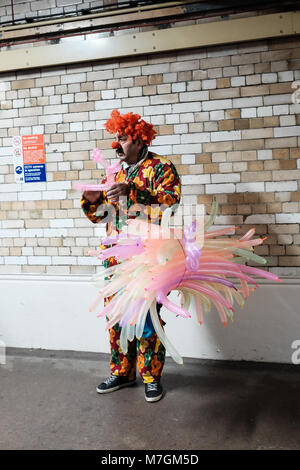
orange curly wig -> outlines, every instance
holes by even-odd
[[[117,132],[128,135],[130,140],[135,140],[140,137],[146,145],[150,145],[151,141],[155,138],[156,131],[154,130],[153,125],[148,123],[143,120],[140,120],[141,116],[137,114],[130,113],[121,115],[118,110],[113,110],[111,114],[111,118],[106,121],[105,125],[105,129],[110,133],[116,134]],[[116,149],[121,145],[117,142],[112,142],[112,148]]]

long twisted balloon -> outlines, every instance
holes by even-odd
[[[108,189],[115,183],[114,176],[119,170],[120,172],[121,166],[119,162],[112,165],[110,165],[104,156],[101,149],[95,148],[92,153],[91,159],[100,164],[105,168],[106,172],[106,177],[107,181],[102,184],[90,184],[74,183],[73,188],[74,189],[82,191],[99,191]]]
[[[120,263],[94,276],[93,281],[96,286],[101,288],[97,297],[91,306],[91,310],[95,309],[105,297],[114,295],[111,301],[98,313],[98,317],[108,316],[107,330],[120,321],[122,328],[120,343],[123,351],[127,352],[127,340],[131,341],[134,336],[141,338],[149,308],[153,325],[161,341],[176,362],[183,364],[182,358],[168,339],[160,324],[156,308],[156,302],[162,303],[165,307],[176,315],[190,319],[189,307],[193,297],[198,321],[201,325],[203,321],[203,313],[208,313],[212,304],[216,307],[221,321],[225,326],[229,319],[233,319],[233,305],[235,300],[242,308],[249,295],[258,285],[251,276],[258,276],[274,281],[281,281],[276,275],[264,270],[244,265],[249,260],[265,265],[267,260],[253,253],[253,247],[262,244],[264,239],[251,239],[256,230],[251,229],[240,239],[219,237],[231,233],[236,227],[228,227],[208,232],[207,230],[213,223],[217,213],[217,204],[215,198],[208,222],[197,229],[195,219],[184,231],[183,236],[178,238],[178,232],[170,227],[170,238],[165,237],[167,220],[173,208],[166,209],[163,214],[161,226],[152,227],[148,222],[135,219],[128,220],[128,234],[119,233],[113,240],[106,238],[103,242],[114,242],[115,246],[102,250],[90,252],[89,254],[103,260],[109,256],[116,256]],[[166,296],[173,290],[181,294],[181,306],[169,300]],[[151,233],[157,234],[159,230],[160,239],[151,237]],[[203,237],[196,237],[203,228],[205,229]],[[111,276],[109,282],[105,284],[104,277]]]

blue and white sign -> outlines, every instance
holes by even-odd
[[[24,171],[25,183],[30,182],[37,182],[46,181],[46,175],[45,164],[26,164],[28,165],[24,165]]]

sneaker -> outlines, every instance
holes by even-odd
[[[146,383],[145,386],[145,398],[147,402],[153,402],[158,401],[162,398],[163,394],[163,390],[161,385],[160,382],[154,382],[150,383]]]
[[[134,384],[136,381],[136,379],[130,380],[127,377],[112,375],[109,377],[95,389],[99,393],[107,393],[115,391],[123,387],[129,386]]]

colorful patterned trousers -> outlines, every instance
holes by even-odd
[[[121,328],[118,322],[113,327],[109,329],[111,358],[110,363],[111,375],[126,376],[130,379],[136,378],[136,366],[137,364],[139,373],[144,383],[156,382],[160,380],[165,360],[166,349],[159,339],[156,333],[146,338],[141,337],[139,341],[136,337],[132,342],[128,342],[128,349],[126,354],[121,350],[120,343]],[[117,264],[117,261],[112,257],[104,261],[104,267],[107,268]],[[114,295],[104,298],[104,305],[107,305],[113,299]],[[161,304],[157,304],[157,310],[159,314]],[[108,280],[113,276],[109,275],[104,279]],[[165,323],[160,319],[162,328]],[[103,245],[99,246],[103,249],[107,247]]]
[[[110,348],[111,354],[110,367],[112,375],[127,376],[130,380],[136,378],[136,365],[137,365],[139,373],[144,383],[156,382],[160,380],[165,360],[166,349],[159,339],[156,333],[154,333],[148,338],[141,337],[139,341],[136,337],[133,341],[128,342],[128,349],[126,354],[121,350],[120,343],[121,328],[118,322],[109,330],[110,338]],[[113,296],[106,299],[105,303],[106,305]],[[160,320],[162,327],[164,322]]]

